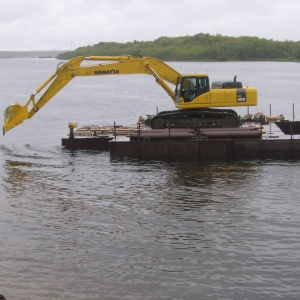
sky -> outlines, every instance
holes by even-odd
[[[300,0],[295,0],[0,0],[0,51],[60,50],[74,50],[78,47],[92,45],[102,42],[115,42],[152,41],[162,36],[176,37],[183,36],[191,36],[200,33],[237,37],[242,36],[251,36],[282,41],[300,41]]]

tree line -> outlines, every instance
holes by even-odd
[[[156,57],[166,61],[250,61],[265,60],[288,61],[300,61],[300,41],[276,41],[262,38],[245,36],[239,37],[232,37],[219,35],[213,35],[200,33],[192,36],[172,37],[163,36],[153,41],[136,41],[123,43],[111,42],[100,42],[92,46],[80,47],[72,51],[66,52],[59,54],[57,58],[62,59],[69,59],[77,56],[106,55],[136,55]]]

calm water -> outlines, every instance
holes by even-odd
[[[61,139],[68,133],[67,123],[73,121],[83,124],[111,124],[115,121],[123,125],[134,124],[140,115],[153,114],[156,110],[173,109],[173,104],[151,77],[134,75],[125,77],[77,78],[30,120],[10,131],[0,140],[0,250],[0,292],[8,299],[250,299],[299,299],[300,255],[299,229],[300,225],[299,177],[300,161],[243,161],[232,163],[214,163],[145,161],[111,157],[108,152],[70,151],[60,148]],[[208,73],[212,80],[230,79],[236,75],[246,85],[258,87],[259,93],[259,105],[249,111],[262,111],[268,114],[270,103],[274,114],[283,114],[290,119],[292,115],[292,104],[295,103],[295,115],[299,117],[300,107],[299,85],[300,69],[298,63],[170,63],[180,72]],[[49,59],[26,59],[10,60],[2,59],[0,63],[0,91],[1,125],[5,107],[13,102],[25,103],[31,93],[55,70],[58,61]],[[246,108],[239,108],[239,114],[246,114]]]

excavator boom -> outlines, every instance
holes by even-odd
[[[15,127],[30,118],[50,100],[76,76],[96,76],[111,75],[134,74],[144,74],[154,76],[156,81],[168,94],[175,101],[175,95],[173,91],[166,82],[168,82],[175,85],[178,77],[180,74],[169,66],[160,60],[155,58],[146,57],[120,56],[93,56],[87,57],[81,56],[71,59],[64,63],[60,63],[57,69],[29,98],[27,102],[23,105],[16,103],[8,106],[4,113],[4,118],[3,135],[7,131]],[[99,61],[106,61],[102,64],[88,65],[81,65],[84,60]],[[44,90],[45,90],[40,99],[36,101],[35,96]]]

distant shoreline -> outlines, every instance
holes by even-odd
[[[0,51],[0,58],[57,58],[58,55],[63,53],[67,51],[68,50],[46,50],[42,51]]]
[[[67,60],[70,58],[66,57],[59,57],[61,54],[68,53],[68,50],[46,50],[44,51],[0,51],[0,59],[11,58],[35,58],[46,59],[51,58],[58,59]],[[262,59],[260,59],[256,58],[258,59],[233,60],[235,59],[224,60],[225,62],[229,62],[252,61],[257,61],[290,62],[299,62],[299,59],[276,58]],[[204,60],[202,59],[196,60],[190,59],[192,60],[184,59],[166,59],[165,61],[177,61],[200,62],[221,62],[218,60],[208,59]]]

